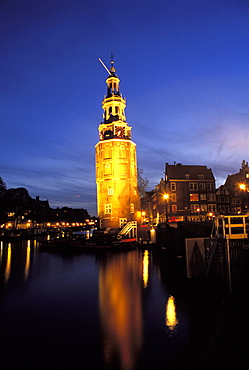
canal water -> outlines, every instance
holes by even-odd
[[[158,369],[170,369],[171,365],[186,346],[198,327],[197,314],[205,303],[189,291],[180,287],[178,273],[163,251],[136,250],[114,253],[105,251],[92,253],[70,254],[47,253],[39,251],[39,243],[33,240],[12,243],[0,242],[1,283],[0,318],[1,345],[0,350],[0,369],[71,369],[119,369],[123,370]]]

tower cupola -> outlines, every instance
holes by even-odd
[[[131,139],[131,127],[127,124],[126,119],[125,111],[126,105],[126,99],[122,97],[120,90],[120,80],[117,75],[114,65],[113,54],[111,60],[111,65],[110,69],[107,68],[101,60],[100,60],[103,65],[107,71],[109,75],[106,81],[107,89],[107,93],[104,97],[102,102],[103,116],[103,120],[99,126],[99,130],[100,140],[104,140],[112,138],[121,137],[127,139]]]

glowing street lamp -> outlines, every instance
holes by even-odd
[[[167,207],[167,201],[169,197],[169,194],[165,193],[163,196],[163,197],[165,201],[165,221],[167,224],[168,220]]]
[[[245,205],[246,201],[245,203],[245,198],[246,184],[242,183],[243,184],[239,184],[239,188],[242,192],[243,190],[243,202],[244,212],[246,207]]]

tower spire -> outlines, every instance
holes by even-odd
[[[113,76],[114,76],[114,75],[116,71],[116,69],[114,67],[114,60],[115,54],[114,56],[113,52],[111,52],[110,63],[111,64],[110,71]]]
[[[116,70],[114,66],[114,58],[115,56],[112,51],[111,54],[110,59],[110,63],[111,65],[109,70],[107,67],[101,59],[99,57],[98,59],[103,66],[106,70],[110,76],[114,77],[118,77],[115,74]]]

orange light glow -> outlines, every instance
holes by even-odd
[[[104,358],[106,363],[109,367],[115,357],[117,356],[121,365],[120,369],[135,369],[136,358],[142,346],[142,310],[141,283],[141,277],[139,274],[139,266],[141,262],[141,257],[139,258],[133,254],[126,254],[122,256],[116,255],[111,259],[106,260],[100,267],[99,274],[99,295],[100,315],[104,338]]]
[[[148,250],[145,250],[143,256],[143,284],[144,288],[146,288],[148,287],[149,275],[149,254]]]
[[[173,296],[169,296],[166,306],[165,319],[167,328],[171,331],[174,331],[178,323],[177,317],[176,314],[176,310],[175,301]]]
[[[11,270],[11,254],[12,252],[11,247],[11,243],[8,243],[7,258],[6,266],[5,271],[4,279],[5,283],[7,283],[9,279]]]
[[[27,280],[29,274],[30,264],[30,255],[31,249],[30,244],[31,244],[29,239],[27,242],[26,259],[25,267],[24,272],[24,279]]]

